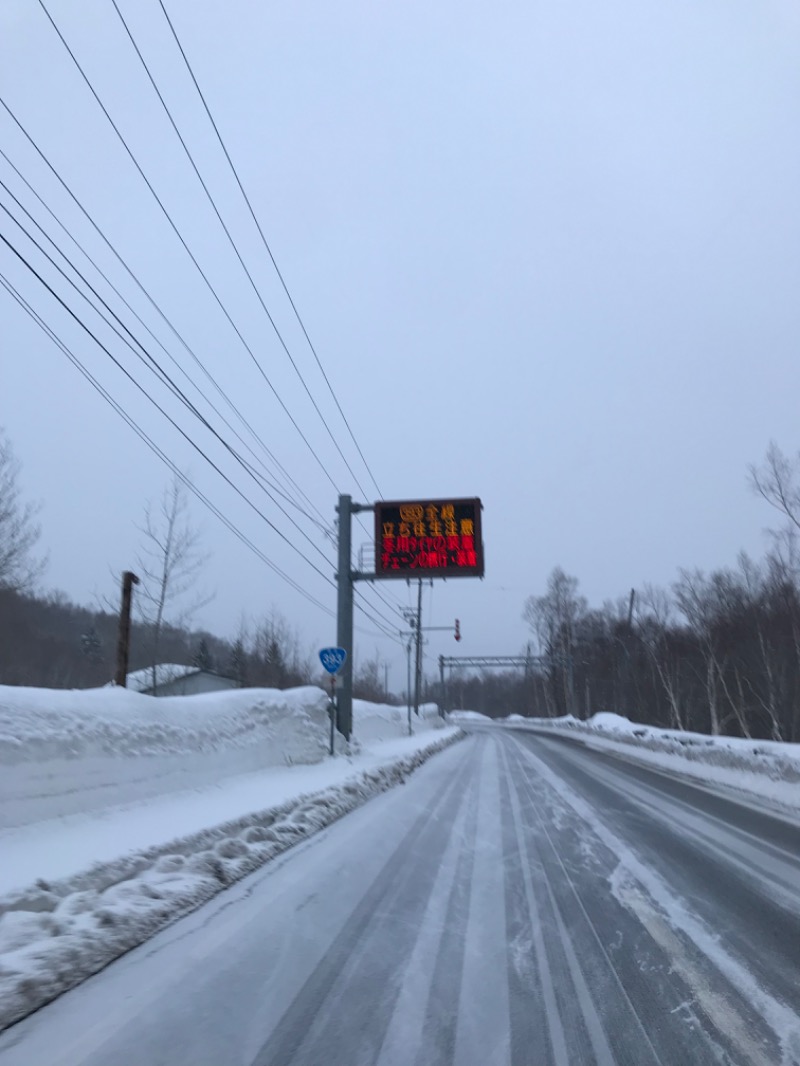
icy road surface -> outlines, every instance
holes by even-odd
[[[0,1035],[0,1066],[180,1066],[439,1066],[573,1066],[596,1063],[602,1066],[789,1066],[800,1061],[800,828],[669,778],[557,739],[485,728],[424,764],[412,777],[260,870],[76,989]]]

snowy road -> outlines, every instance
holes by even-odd
[[[435,757],[403,785],[377,798],[232,888],[78,988],[0,1036],[0,1066],[181,1066],[439,1066],[573,1066],[577,1064],[789,1066],[800,1061],[800,829],[701,790],[560,740],[485,728]]]

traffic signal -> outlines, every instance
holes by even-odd
[[[460,641],[461,637],[460,630],[460,623],[457,618],[455,621],[455,628],[454,635],[456,641]]]

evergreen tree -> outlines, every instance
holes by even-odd
[[[229,660],[227,672],[230,677],[236,680],[238,687],[245,687],[247,682],[246,655],[243,643],[241,639],[237,639],[233,646]]]
[[[81,639],[81,644],[83,653],[91,662],[98,662],[102,660],[102,650],[103,646],[94,624],[93,624],[86,633],[82,634]]]
[[[201,638],[199,645],[193,657],[192,664],[200,670],[213,671],[214,667],[213,660],[205,638]]]

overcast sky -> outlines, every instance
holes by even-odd
[[[117,1],[303,379],[293,369],[196,179],[110,0],[46,0],[48,9],[262,369],[237,337],[107,122],[37,0],[5,0],[0,8],[0,95],[181,335],[181,345],[1,107],[0,147],[146,322],[169,356],[111,293],[2,157],[0,176],[232,445],[245,448],[168,359],[180,364],[272,471],[275,467],[192,360],[190,350],[302,490],[316,526],[290,504],[306,540],[198,422],[193,420],[0,211],[0,230],[137,379],[294,545],[330,578],[335,550],[318,523],[334,524],[337,489],[362,500],[478,495],[484,502],[485,580],[450,581],[426,592],[426,624],[446,625],[459,616],[464,640],[430,633],[429,669],[439,653],[516,653],[529,638],[520,612],[556,564],[576,575],[594,605],[648,582],[667,585],[682,567],[731,565],[741,548],[759,556],[772,515],[747,487],[747,465],[761,459],[771,438],[789,452],[800,448],[800,15],[795,0],[617,0],[361,3],[163,0],[311,339],[379,488],[366,470],[288,303],[185,69],[158,0]],[[0,290],[1,419],[22,462],[25,495],[42,501],[43,542],[51,556],[45,582],[84,602],[113,589],[109,570],[133,566],[143,505],[170,479],[168,471],[4,290]],[[138,424],[259,549],[331,611],[336,591],[215,473],[3,244],[0,270]],[[335,621],[282,581],[195,500],[191,510],[210,554],[205,585],[217,595],[196,621],[222,636],[234,633],[241,613],[255,618],[277,607],[310,643],[333,643]],[[362,617],[356,654],[391,657],[394,688],[402,688],[401,654]],[[383,583],[378,591],[392,605],[409,603],[407,586]],[[349,472],[305,391],[307,385],[360,484]],[[402,624],[392,607],[366,592],[368,603],[395,627]],[[369,521],[354,534],[357,547],[370,541]],[[23,214],[1,187],[0,203]]]

